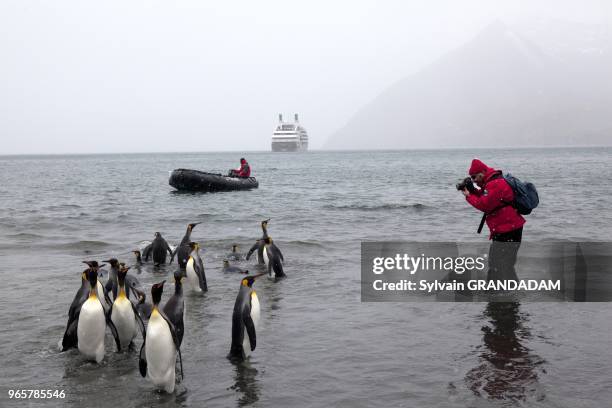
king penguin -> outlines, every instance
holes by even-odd
[[[225,257],[229,260],[232,260],[237,261],[241,260],[241,254],[238,252],[237,251],[238,246],[237,244],[233,244],[232,247],[232,251]]]
[[[88,281],[90,285],[89,296],[82,306],[79,314],[77,327],[78,345],[79,352],[89,359],[94,360],[98,363],[102,361],[105,351],[105,329],[108,324],[115,339],[118,350],[121,350],[121,346],[115,326],[105,313],[104,309],[100,300],[97,295],[97,272],[94,268],[89,268],[88,273]]]
[[[262,234],[262,238],[256,241],[249,251],[246,256],[246,260],[250,260],[249,259],[253,252],[257,250],[257,258],[258,264],[267,264],[266,258],[264,256],[265,241],[269,236],[267,231],[267,227],[270,220],[270,218],[261,222]],[[284,258],[282,252],[278,249],[274,243],[271,243],[278,254],[282,262],[284,262]]]
[[[278,279],[286,277],[286,274],[284,273],[282,260],[280,252],[277,247],[273,243],[272,238],[268,236],[264,241],[264,246],[263,255],[266,264],[269,277],[278,280]]]
[[[196,223],[192,223],[188,224],[186,232],[175,252],[177,259],[178,265],[183,271],[186,267],[186,266],[191,250],[189,244],[191,241],[191,234],[193,230],[200,222]]]
[[[144,324],[134,304],[127,298],[125,284],[127,271],[131,268],[122,267],[118,272],[118,294],[113,303],[109,311],[110,319],[116,328],[122,349],[134,347],[133,340],[137,335],[139,330],[144,338],[145,334]]]
[[[264,274],[253,275],[242,279],[240,288],[235,302],[232,319],[232,339],[230,352],[228,358],[232,360],[241,361],[247,358],[256,347],[256,330],[259,324],[260,316],[260,304],[256,293],[252,286],[255,280]]]
[[[161,235],[159,232],[155,232],[155,237],[151,244],[146,247],[143,252],[144,260],[147,261],[152,254],[153,261],[155,266],[158,266],[166,263],[167,252],[171,255],[171,263],[172,259],[173,252],[165,239]]]
[[[176,356],[178,351],[181,373],[181,377],[183,377],[182,360],[178,339],[174,325],[159,307],[165,281],[152,285],[151,293],[153,302],[153,307],[147,328],[145,338],[140,351],[139,366],[139,371],[144,378],[147,374],[155,386],[169,393],[173,393],[175,386],[175,374]]]
[[[203,292],[207,291],[207,284],[203,262],[199,254],[200,244],[190,241],[189,246],[191,250],[186,266],[186,273],[187,279],[192,289],[197,292]]]
[[[183,275],[182,271],[179,270],[174,272],[175,291],[171,298],[167,301],[163,308],[163,310],[166,315],[175,326],[179,347],[182,343],[184,331],[184,313],[185,307],[183,295],[182,284]]]

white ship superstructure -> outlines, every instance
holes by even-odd
[[[301,125],[299,123],[298,114],[294,114],[294,123],[287,123],[283,122],[282,114],[279,114],[279,122],[272,136],[271,147],[273,152],[286,152],[307,151],[308,147],[308,137],[306,129]]]

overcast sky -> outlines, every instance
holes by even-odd
[[[606,1],[382,1],[207,1],[52,1],[0,0],[0,154],[122,152],[267,150],[278,113],[288,116],[296,112],[309,133],[312,148],[318,148],[360,108],[394,82],[414,72],[473,37],[479,30],[496,19],[511,23],[540,17],[594,23],[611,23],[611,13]]]

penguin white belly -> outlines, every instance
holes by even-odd
[[[163,388],[166,392],[171,393],[174,391],[175,383],[176,350],[170,329],[166,321],[157,311],[152,314],[147,327],[145,350],[147,362],[147,373],[153,383],[156,387]]]
[[[251,317],[253,321],[255,329],[256,337],[259,324],[260,318],[260,304],[256,292],[252,290],[251,295]],[[249,339],[248,333],[245,328],[243,343],[243,347],[245,358],[249,356],[251,352],[250,341],[250,337]]]
[[[111,319],[116,328],[122,349],[127,348],[137,334],[137,327],[134,313],[129,300],[124,297],[120,297],[114,302],[111,317]]]
[[[106,320],[104,310],[99,300],[91,297],[82,306],[77,327],[78,345],[79,351],[86,357],[100,363],[104,356],[104,345],[106,324]]]
[[[194,265],[194,260],[193,258],[189,258],[189,259],[186,266],[186,271],[187,279],[192,289],[193,290],[197,292],[201,292],[201,289],[199,285],[199,278],[195,270]]]
[[[267,249],[264,245],[263,253],[262,257],[263,257],[264,264],[267,265],[269,264],[269,258]]]

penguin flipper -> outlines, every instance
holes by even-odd
[[[202,262],[201,259],[198,259],[198,276],[200,289],[203,291],[207,291],[207,283],[205,274],[205,270]]]
[[[181,348],[177,348],[177,352],[178,352],[180,366],[181,374],[181,379],[184,380],[184,374],[182,360],[182,355],[180,349]]]
[[[166,321],[168,325],[177,351],[179,356],[180,365],[181,373],[181,378],[184,379],[183,367],[182,362],[182,357],[180,349],[180,343],[177,335],[177,331],[176,327],[164,312],[160,310],[160,314]]]
[[[250,256],[254,253],[253,252],[259,248],[260,242],[258,239],[252,247],[251,247],[246,256],[246,260],[249,260]]]
[[[152,244],[148,244],[143,251],[142,256],[144,259],[144,261],[148,261],[152,251]]]
[[[251,351],[254,351],[256,347],[256,335],[254,323],[250,314],[250,308],[244,310],[243,316],[243,320],[249,339],[250,343]]]
[[[287,276],[284,272],[283,267],[281,261],[277,258],[274,259],[274,260],[270,262],[270,265],[273,269],[275,273],[276,278],[281,278]]]
[[[146,331],[144,323],[139,313],[134,304],[130,302],[140,331],[144,340],[146,337]]]
[[[139,355],[139,370],[142,377],[146,377],[147,371],[147,364],[145,348],[146,340],[145,338],[141,347]]]
[[[276,253],[277,252],[279,256],[282,261],[283,263],[284,261],[284,257],[282,253],[279,248],[274,244],[276,243],[272,243],[271,245],[274,249]]]
[[[112,321],[110,317],[112,309],[112,306],[110,310],[109,308],[109,312],[107,315],[107,325],[108,325],[115,340],[115,342],[117,346],[117,351],[121,351],[121,345],[120,341],[116,327]]]
[[[77,333],[79,310],[76,314],[76,317],[70,321],[68,323],[62,342],[62,352],[66,351],[71,348],[74,348],[78,346],[78,338]]]

